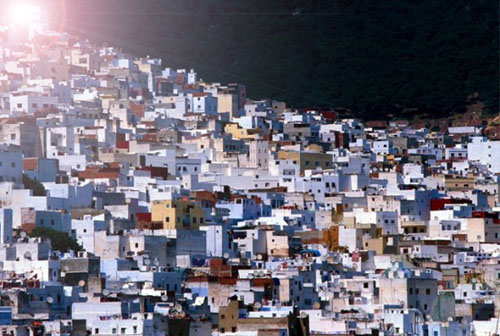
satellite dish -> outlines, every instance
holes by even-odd
[[[168,296],[166,295],[162,295],[161,298],[162,301],[168,301]]]
[[[472,283],[477,283],[477,279],[476,278],[472,278],[471,282],[472,280]]]
[[[257,254],[256,258],[257,256],[257,260],[262,260],[263,258],[262,254],[258,253],[260,254]]]
[[[256,302],[254,305],[254,306],[256,309],[260,309],[262,306],[260,302]]]
[[[229,253],[225,252],[223,255],[223,258],[228,259],[229,257]]]
[[[102,293],[104,296],[108,296],[110,293],[108,289],[104,289],[102,292]]]
[[[306,315],[308,314],[302,311],[300,314],[300,318],[304,319],[307,318],[308,315]]]
[[[52,304],[53,302],[53,298],[51,296],[47,296],[47,297],[46,299],[47,303]]]
[[[316,309],[320,309],[320,307],[321,307],[319,302],[316,302],[313,304],[313,308]]]
[[[185,312],[181,311],[181,313],[180,311],[178,315],[180,315],[177,317],[182,318],[184,318],[186,316]]]
[[[148,266],[148,264],[149,266],[151,262],[150,259],[144,259],[144,264]]]
[[[62,271],[61,270],[60,275],[61,277],[65,277],[66,276],[66,272]]]
[[[86,283],[85,280],[80,280],[78,283],[79,286],[81,287],[85,286]]]
[[[160,263],[158,259],[156,258],[155,257],[154,264],[157,266],[159,266]]]
[[[30,251],[26,251],[24,254],[24,258],[27,259],[31,259],[31,253]]]
[[[282,307],[281,302],[278,302],[276,305],[276,309],[280,310]]]
[[[21,232],[20,234],[21,238],[25,238],[27,236],[26,232],[22,231]]]
[[[183,311],[182,310],[182,305],[178,303],[177,302],[174,306],[174,309],[178,311],[179,312]]]
[[[248,273],[248,279],[252,280],[253,278],[254,280],[254,274],[250,273],[249,275]]]

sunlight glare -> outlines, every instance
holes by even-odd
[[[19,3],[21,4],[16,4],[11,7],[10,12],[10,18],[13,24],[17,24],[28,25],[34,23],[40,19],[41,9],[39,6],[37,6],[25,3]]]

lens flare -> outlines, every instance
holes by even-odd
[[[25,3],[19,3],[12,6],[9,13],[10,19],[12,23],[19,25],[27,25],[38,22],[40,20],[41,12],[41,7]]]

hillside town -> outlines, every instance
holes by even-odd
[[[61,335],[286,336],[339,335],[490,336],[499,334],[500,236],[500,151],[499,130],[480,119],[435,129],[402,121],[364,121],[342,117],[335,110],[297,109],[274,99],[250,99],[243,84],[204,82],[193,69],[171,69],[158,58],[131,54],[66,33],[50,31],[46,25],[35,20],[28,25],[6,25],[0,29],[0,335]]]

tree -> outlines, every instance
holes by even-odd
[[[46,192],[45,188],[41,182],[40,182],[36,179],[32,179],[28,176],[25,174],[23,174],[22,179],[23,177],[23,181],[24,187],[33,191],[33,196],[46,196]]]
[[[79,245],[77,241],[67,235],[66,233],[48,228],[40,227],[36,227],[29,235],[32,237],[39,237],[46,238],[50,239],[51,243],[52,249],[62,252],[67,252],[70,250],[77,252],[83,250],[83,246]]]

